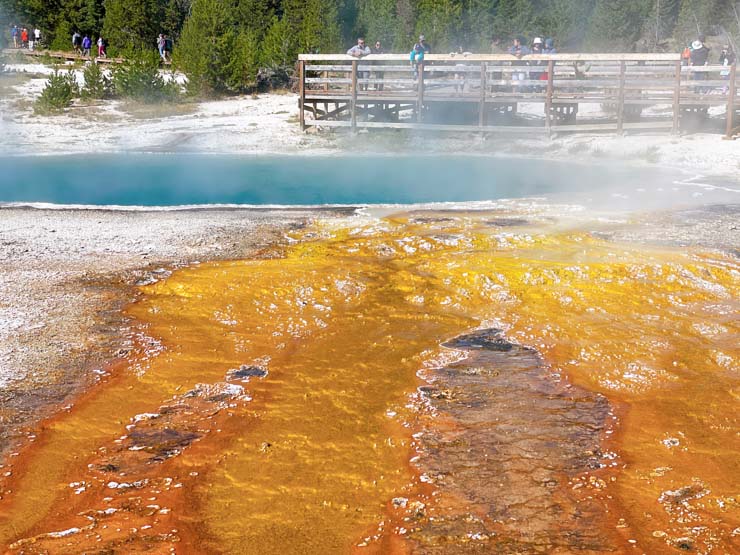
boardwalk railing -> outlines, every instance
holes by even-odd
[[[427,55],[423,62],[412,66],[407,55],[372,55],[359,59],[344,55],[300,55],[299,61],[300,122],[303,129],[309,126],[364,128],[393,128],[541,132],[614,130],[619,133],[635,129],[663,129],[678,133],[682,125],[705,119],[710,111],[723,113],[725,134],[731,136],[739,119],[740,100],[735,67],[712,65],[696,67],[683,66],[678,54],[560,54],[529,56],[520,59],[507,55]]]
[[[11,57],[19,55],[40,58],[50,58],[55,60],[70,61],[94,61],[95,63],[112,64],[118,64],[123,63],[124,58],[118,57],[99,57],[95,55],[87,56],[71,51],[55,51],[43,49],[27,50],[29,49],[3,49],[0,53],[5,56]],[[171,61],[162,61],[161,63],[165,65],[170,65]],[[92,52],[92,54],[97,53],[97,46]]]

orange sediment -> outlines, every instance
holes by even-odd
[[[441,342],[482,325],[503,327],[508,339],[537,349],[553,373],[563,373],[576,385],[627,407],[616,442],[616,463],[605,476],[571,475],[565,487],[609,497],[621,513],[603,521],[618,526],[624,549],[633,542],[648,553],[684,544],[698,550],[732,549],[738,542],[738,411],[737,310],[740,275],[736,261],[720,254],[648,249],[610,243],[584,234],[559,232],[541,223],[503,230],[491,224],[487,213],[458,213],[414,219],[414,214],[300,233],[281,258],[204,264],[177,271],[169,279],[142,288],[143,298],[127,310],[138,323],[137,345],[126,363],[69,411],[51,421],[11,470],[0,505],[0,546],[65,546],[70,551],[125,544],[140,549],[259,553],[347,552],[354,549],[405,551],[404,533],[367,533],[391,518],[390,499],[418,495],[411,438],[418,408],[409,398],[418,385],[417,372],[447,356]],[[242,366],[267,370],[267,376],[242,380],[226,373]],[[46,533],[76,530],[60,536]]]

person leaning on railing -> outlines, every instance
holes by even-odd
[[[432,50],[430,45],[426,41],[424,35],[420,35],[419,40],[413,47],[410,53],[410,62],[414,69],[414,79],[418,79],[418,65],[424,61],[425,54],[430,54]]]
[[[704,44],[705,40],[705,35],[700,35],[697,40],[693,41],[691,45],[690,60],[690,66],[703,66],[707,65],[710,49]],[[705,72],[693,72],[692,77],[693,80],[706,80],[708,76]],[[703,87],[697,87],[694,92],[703,93],[707,92],[707,89]]]
[[[364,38],[360,37],[357,41],[357,44],[352,47],[347,51],[347,55],[358,58],[371,54],[371,49],[367,46],[366,46]],[[357,72],[358,79],[369,79],[369,72]],[[367,84],[360,85],[360,90],[367,90]]]

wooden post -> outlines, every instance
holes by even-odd
[[[354,133],[356,131],[357,115],[357,109],[356,109],[358,90],[358,60],[352,61],[351,80],[351,101],[350,106],[351,124],[351,128]]]
[[[621,60],[620,64],[619,87],[618,93],[617,120],[617,134],[623,134],[625,94],[625,84],[626,62]]]
[[[548,75],[546,91],[545,108],[545,117],[546,129],[549,137],[551,133],[552,103],[554,84],[554,70],[555,64],[553,60],[549,60],[548,63]]]
[[[299,64],[299,118],[301,131],[305,131],[306,127],[305,122],[305,114],[304,110],[305,100],[305,61],[300,59]]]
[[[675,64],[675,79],[673,99],[673,114],[672,134],[679,134],[680,130],[680,94],[681,80],[682,62],[678,60]]]
[[[736,68],[736,64],[732,64],[730,70],[728,95],[726,121],[726,138],[728,139],[732,138],[734,127],[734,121],[735,99],[737,92],[737,84],[736,79],[737,73]]]
[[[479,117],[479,127],[483,127],[485,124],[485,103],[486,99],[487,77],[487,65],[484,61],[481,65],[481,69],[480,84],[481,90],[480,94]]]
[[[422,114],[424,95],[424,63],[420,62],[417,67],[418,69],[418,84],[417,107],[417,123],[421,123],[422,119]]]

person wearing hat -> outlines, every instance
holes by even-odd
[[[697,40],[692,42],[689,63],[690,66],[703,66],[707,64],[710,50],[704,43],[705,39],[704,35],[700,35]],[[708,76],[706,72],[693,72],[692,75],[693,80],[706,80]],[[700,87],[695,89],[695,92],[700,93],[707,92],[705,88]]]
[[[356,44],[347,50],[347,55],[356,58],[360,58],[364,56],[372,54],[370,47],[366,45],[364,37],[359,37]],[[369,72],[359,71],[357,75],[358,79],[364,81],[369,78]],[[364,82],[359,85],[359,90],[368,90],[368,85]]]
[[[418,79],[418,64],[423,62],[425,54],[429,54],[432,50],[430,45],[426,42],[424,34],[422,34],[411,50],[409,59],[411,64],[414,68],[414,79]]]
[[[544,42],[541,37],[535,37],[532,42],[531,53],[535,55],[543,54],[543,50]],[[529,80],[541,80],[543,73],[542,71],[531,71],[529,74]],[[546,65],[546,62],[539,60],[541,61],[533,61],[529,62],[529,65],[534,66],[539,66]],[[540,90],[540,86],[535,86],[530,89],[534,91]]]
[[[693,41],[691,45],[690,61],[690,65],[695,66],[702,66],[707,64],[710,50],[704,43],[705,39],[704,35],[700,35],[697,40]]]

